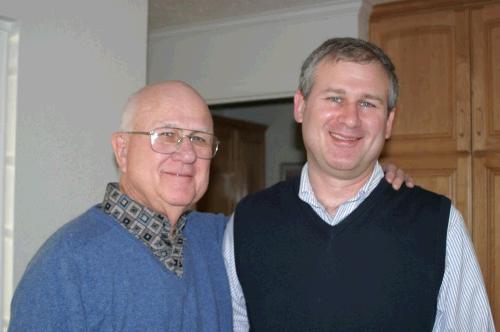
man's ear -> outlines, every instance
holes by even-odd
[[[389,111],[388,117],[386,122],[385,139],[389,139],[391,137],[392,133],[393,124],[395,116],[396,111],[396,107],[393,108],[393,109]]]
[[[303,114],[305,107],[305,100],[300,90],[297,90],[294,95],[294,118],[297,123],[302,123],[303,119]]]
[[[126,173],[128,145],[128,135],[120,132],[115,132],[112,136],[112,146],[117,164],[119,168],[122,173]]]

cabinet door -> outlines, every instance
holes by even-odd
[[[238,158],[240,160],[239,165],[239,171],[244,174],[245,179],[239,199],[243,198],[245,195],[265,188],[265,127],[256,127],[251,130],[239,133],[240,135],[239,139]]]
[[[237,183],[238,180],[236,172],[234,140],[234,134],[230,127],[221,126],[214,120],[214,131],[220,142],[219,149],[216,155],[211,161],[209,186],[207,191],[197,205],[197,210],[208,212],[218,212],[231,214],[237,202],[235,192],[239,186]]]
[[[393,59],[400,82],[400,95],[393,132],[393,136],[386,146],[386,153],[433,152],[470,151],[470,61],[469,34],[468,24],[469,18],[467,10],[443,10],[413,14],[384,15],[380,16],[375,7],[370,24],[370,40],[380,46]]]
[[[496,323],[500,322],[500,153],[476,153],[474,160],[474,226],[472,232],[474,242],[488,292],[489,297],[494,319]]]
[[[474,242],[488,292],[491,306],[497,327],[500,321],[500,153],[476,153],[473,166],[474,170],[474,223],[472,233]]]
[[[265,136],[266,126],[249,122],[214,116],[214,131],[220,142],[220,149],[211,163],[210,183],[207,192],[197,205],[199,211],[218,212],[228,215],[232,213],[238,201],[249,193],[265,188]]]
[[[446,196],[451,199],[453,203],[462,214],[469,229],[472,229],[471,192],[471,156],[467,153],[454,153],[456,154],[433,155],[417,155],[413,156],[409,155],[383,157],[381,161],[394,163],[411,175],[418,185],[426,189]]]
[[[472,40],[472,58],[473,62],[472,79],[473,147],[474,150],[493,150],[500,151],[500,4],[496,4],[472,11],[472,33],[474,37]]]

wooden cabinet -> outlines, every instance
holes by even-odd
[[[500,107],[500,1],[472,0],[398,1],[375,6],[370,21],[370,40],[383,48],[394,62],[400,81],[400,96],[392,138],[387,143],[381,159],[392,161],[407,170],[421,186],[449,196],[461,212],[471,233],[488,291],[496,326],[500,329]]]
[[[478,257],[489,293],[490,305],[491,303],[497,330],[500,330],[500,230],[500,153],[476,153],[474,158],[473,169],[474,184],[473,187],[473,204],[474,208],[473,219],[473,239],[476,249]]]
[[[463,60],[469,57],[469,49],[462,40],[468,38],[468,29],[463,27],[467,22],[467,16],[464,12],[442,11],[412,15],[411,20],[406,16],[396,16],[389,19],[379,18],[375,9],[371,24],[371,40],[380,46],[388,53],[395,64],[400,81],[400,97],[398,105],[397,119],[393,131],[393,136],[386,148],[387,154],[404,153],[408,151],[423,152],[445,152],[459,150],[468,150],[470,145],[469,133],[466,124],[470,116],[470,106],[468,105],[470,86],[469,80],[470,65]]]
[[[247,194],[265,188],[265,136],[266,126],[249,122],[214,116],[214,131],[221,143],[219,150],[211,163],[211,171],[209,187],[207,192],[197,205],[197,210],[211,212],[220,212],[230,216],[237,202]]]
[[[473,36],[471,39],[472,75],[472,109],[473,115],[472,119],[473,129],[472,135],[474,151],[487,151],[491,150],[500,151],[500,4],[496,0],[497,5],[488,6],[471,11],[471,29]]]

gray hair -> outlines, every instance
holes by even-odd
[[[360,39],[347,37],[345,38],[332,38],[327,40],[310,54],[304,62],[301,69],[299,84],[299,90],[305,99],[307,99],[313,86],[316,69],[320,62],[325,59],[332,61],[345,61],[359,63],[369,63],[374,61],[381,64],[389,79],[390,83],[388,94],[388,111],[392,110],[396,105],[399,92],[399,85],[394,66],[392,62],[382,49],[371,43]]]

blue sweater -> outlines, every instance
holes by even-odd
[[[13,297],[9,331],[207,331],[232,331],[232,323],[230,294],[221,251],[221,243],[226,221],[225,216],[194,212],[190,213],[183,233],[186,239],[184,246],[184,276],[179,278],[165,268],[146,246],[130,234],[119,224],[95,206],[79,217],[64,226],[47,241],[30,263]]]

